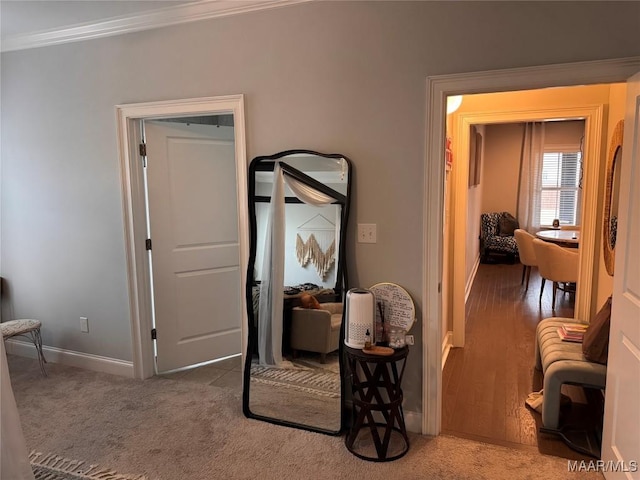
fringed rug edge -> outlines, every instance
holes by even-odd
[[[93,480],[149,480],[147,476],[143,475],[120,474],[110,469],[101,467],[97,465],[90,465],[86,466],[84,461],[68,459],[51,453],[45,454],[32,450],[29,455],[29,459],[32,466],[42,467],[61,474],[68,474],[76,476],[82,479]]]

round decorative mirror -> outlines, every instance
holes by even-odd
[[[618,202],[620,179],[620,162],[622,153],[624,121],[620,120],[616,126],[612,135],[607,162],[605,199],[603,227],[603,245],[604,261],[608,274],[613,276],[614,272],[616,236],[617,232]]]

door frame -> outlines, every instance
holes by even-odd
[[[588,105],[580,105],[521,109],[517,110],[468,112],[457,115],[454,130],[454,151],[463,152],[469,151],[469,131],[471,125],[480,124],[484,125],[506,123],[541,121],[552,119],[574,120],[581,119],[585,120],[584,135],[584,157],[587,161],[583,162],[583,191],[580,224],[582,232],[579,253],[579,267],[574,314],[574,318],[589,318],[594,307],[592,295],[595,262],[594,255],[585,252],[596,252],[596,241],[599,237],[600,226],[591,212],[597,211],[599,192],[598,187],[600,164],[597,160],[601,156],[602,148],[604,105],[600,104]],[[467,289],[466,266],[466,256],[457,252],[465,252],[465,241],[467,237],[467,224],[466,217],[468,197],[467,181],[468,175],[468,162],[460,161],[452,173],[453,219],[451,237],[455,245],[450,250],[453,256],[452,279],[452,302],[450,310],[453,318],[453,347],[464,347],[466,316],[465,306]]]
[[[142,136],[141,122],[147,120],[188,116],[199,116],[229,114],[234,115],[234,133],[238,212],[238,230],[241,278],[240,291],[244,292],[249,249],[249,231],[247,193],[247,171],[244,105],[244,94],[233,95],[117,105],[116,114],[121,184],[130,315],[131,319],[132,351],[134,378],[143,379],[155,375],[155,363],[153,341],[151,337],[152,315],[151,281],[148,254],[145,244],[147,237],[146,203],[143,168],[138,149]],[[241,295],[241,327],[243,366],[247,340],[247,313],[245,296]]]
[[[447,95],[457,95],[524,90],[563,86],[624,82],[640,68],[640,57],[625,58],[477,72],[426,77],[426,120],[424,182],[424,210],[425,214],[423,236],[425,259],[423,270],[422,303],[423,307],[422,340],[423,379],[422,386],[422,433],[428,435],[439,435],[441,428],[442,394],[442,305],[443,231],[446,117],[445,112]]]

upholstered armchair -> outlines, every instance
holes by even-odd
[[[560,247],[559,245],[536,238],[532,241],[538,264],[538,269],[542,280],[540,298],[541,300],[543,293],[546,279],[551,280],[553,284],[552,309],[555,309],[556,292],[559,288],[566,291],[566,285],[576,283],[578,279],[579,257],[577,249],[572,249]]]
[[[334,351],[339,348],[340,331],[342,322],[343,303],[321,303],[319,309],[296,307],[292,309],[291,330],[291,347],[296,354],[298,350],[321,353],[321,363],[326,363],[326,354]]]
[[[514,235],[514,230],[518,228],[518,222],[507,212],[494,212],[492,213],[482,213],[481,218],[480,255],[481,263],[488,263],[490,253],[495,253],[507,255],[513,261],[518,255],[518,247]]]
[[[523,271],[521,284],[524,283],[525,277],[526,274],[526,286],[525,290],[528,290],[531,268],[538,265],[536,256],[533,245],[534,236],[525,230],[521,229],[516,229],[514,232],[514,236],[517,244],[519,257],[520,261],[523,266]]]

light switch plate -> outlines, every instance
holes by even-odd
[[[377,224],[358,224],[358,243],[377,243]]]

